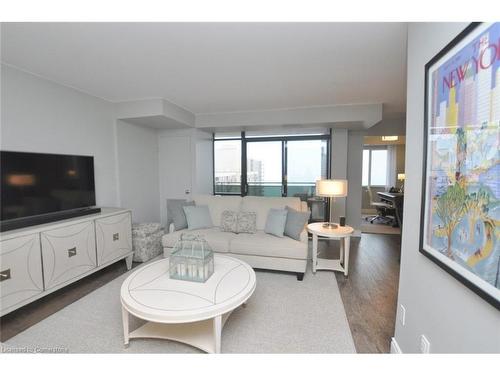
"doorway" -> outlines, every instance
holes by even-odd
[[[401,223],[395,210],[399,210],[402,218],[402,203],[404,198],[405,136],[366,136],[364,139],[362,173],[362,222],[361,231],[365,233],[388,234],[401,234]]]

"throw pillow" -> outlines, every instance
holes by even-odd
[[[286,205],[287,215],[284,233],[287,236],[300,242],[300,235],[309,219],[310,215],[310,211],[304,212],[298,211],[287,206]]]
[[[194,206],[194,202],[189,200],[189,202],[184,199],[167,199],[167,210],[168,226],[172,221],[175,227],[175,231],[187,228],[188,226],[185,213],[183,209],[184,206]]]
[[[287,210],[283,209],[277,209],[271,208],[268,213],[264,230],[264,232],[279,237],[284,237],[284,232],[286,221],[287,214]]]
[[[256,222],[257,214],[254,212],[239,212],[237,216],[237,223],[236,232],[239,233],[252,233],[250,234],[256,233]]]
[[[236,211],[226,210],[222,212],[221,217],[221,225],[220,227],[222,232],[230,232],[237,233],[237,228],[238,214]]]
[[[204,205],[202,206],[184,206],[183,209],[185,213],[188,225],[188,230],[200,229],[213,227],[213,225],[209,211],[208,206]]]

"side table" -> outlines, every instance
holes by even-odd
[[[349,226],[339,226],[334,229],[322,227],[324,223],[312,223],[307,225],[307,230],[311,233],[313,238],[312,255],[312,269],[314,274],[318,270],[330,270],[343,272],[346,277],[348,276],[349,253],[350,247],[350,238],[355,229]],[[318,258],[317,254],[318,252],[318,237],[329,239],[340,240],[340,259],[332,259]]]

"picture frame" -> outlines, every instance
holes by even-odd
[[[500,311],[500,185],[499,181],[500,169],[499,151],[500,147],[500,23],[491,23],[472,23],[447,45],[425,65],[425,82],[422,193],[421,210],[420,252]]]

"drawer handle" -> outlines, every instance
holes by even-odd
[[[1,271],[0,274],[0,282],[3,281],[10,279],[11,279],[11,269],[6,269],[8,270]]]
[[[68,257],[72,257],[77,255],[77,252],[76,247],[74,247],[69,249],[68,250]]]
[[[113,236],[113,241],[115,241],[119,240],[119,233],[114,233]]]

